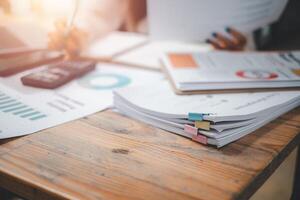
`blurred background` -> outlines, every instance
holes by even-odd
[[[76,46],[85,46],[95,38],[103,37],[110,32],[116,30],[145,33],[148,33],[146,0],[86,0],[82,1],[70,0],[0,0],[0,48],[21,47],[19,46],[45,47],[49,46],[49,41],[55,40],[57,32],[64,32],[70,23],[77,6],[78,10],[74,20],[74,31]],[[279,21],[271,25],[265,29],[259,29],[253,33],[256,46],[259,50],[291,50],[300,48],[300,0],[290,0],[284,12]],[[256,200],[261,199],[268,199],[277,200],[288,199],[292,189],[292,185],[295,162],[296,152],[295,150],[276,172],[252,198]],[[0,190],[0,199],[17,199],[19,198],[4,190]],[[77,38],[83,38],[82,40]]]
[[[72,0],[66,0],[62,1],[56,0],[0,0],[0,26],[7,26],[21,38],[26,42],[30,39],[30,45],[46,45],[49,32],[53,32],[57,31],[57,23],[62,22],[69,24],[73,14],[76,9],[76,5],[79,4],[77,13],[74,22],[77,29],[86,34],[86,39],[85,43],[91,42],[94,38],[98,38],[114,30],[148,33],[146,0],[90,0],[86,1]],[[252,33],[256,44],[257,49],[298,49],[300,44],[298,37],[300,33],[300,1],[294,0],[289,1],[279,21],[267,27],[261,28]],[[5,47],[4,37],[0,37],[0,49]]]

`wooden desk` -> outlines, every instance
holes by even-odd
[[[218,150],[211,147],[206,147],[192,141],[138,122],[115,113],[110,110],[34,134],[16,139],[1,141],[0,150],[0,186],[29,199],[157,199],[190,199],[213,200],[246,199],[252,195],[266,180],[285,158],[300,142],[300,107],[283,116],[264,127],[238,141]]]

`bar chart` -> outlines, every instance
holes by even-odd
[[[47,115],[31,107],[4,93],[0,91],[0,112],[7,114],[10,114],[20,118],[27,119],[33,121],[41,119],[47,117]]]

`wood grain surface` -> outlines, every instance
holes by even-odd
[[[219,150],[212,147],[207,147],[184,138],[152,127],[131,119],[109,110],[75,121],[27,136],[14,139],[0,141],[0,186],[29,199],[149,199],[189,199],[214,200],[247,199],[257,190],[287,156],[300,142],[300,107],[283,116],[251,134]]]

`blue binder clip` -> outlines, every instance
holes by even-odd
[[[195,113],[189,113],[188,115],[188,119],[192,121],[203,121],[203,118],[205,114]]]

